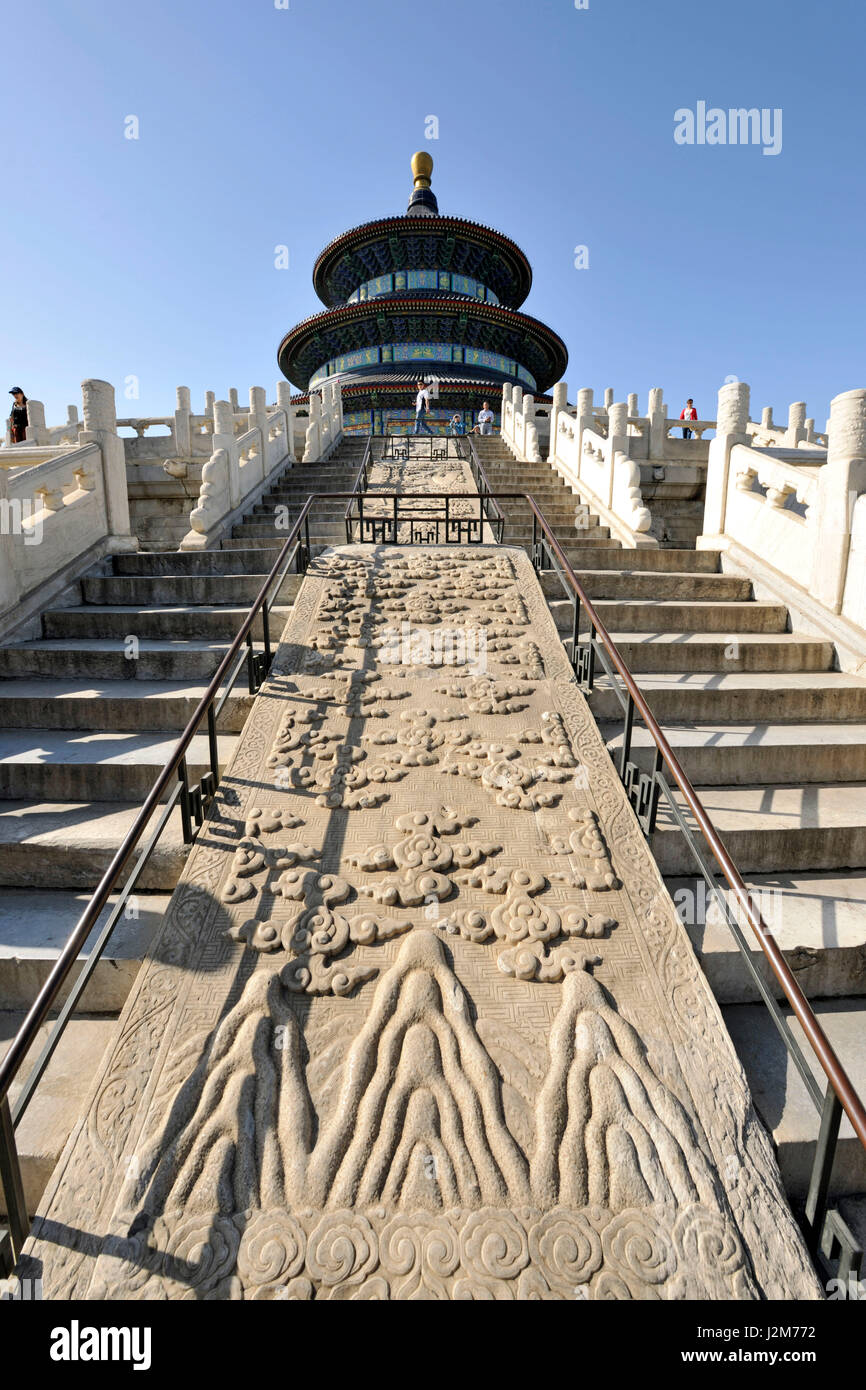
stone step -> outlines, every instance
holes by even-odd
[[[342,470],[325,477],[309,477],[287,480],[261,496],[254,505],[266,505],[289,499],[294,505],[302,506],[310,496],[317,496],[316,506],[323,504],[322,494],[326,500],[329,494],[336,494],[353,491],[357,478],[357,471]]]
[[[285,494],[269,497],[253,507],[245,516],[251,520],[257,517],[272,518],[276,513],[288,511],[293,519],[299,514],[306,502],[309,494],[300,491],[295,494]],[[314,503],[310,513],[311,521],[317,518],[343,516],[350,500],[342,495],[331,501],[319,497]]]
[[[257,572],[232,575],[172,575],[145,577],[127,576],[89,576],[80,581],[84,602],[96,605],[116,605],[149,607],[161,605],[172,607],[180,605],[251,605],[263,587],[270,567]],[[292,584],[296,576],[287,576],[282,592],[276,596],[282,603],[292,592]],[[255,551],[262,567],[261,552]]]
[[[222,541],[223,547],[260,548],[270,554],[271,549],[285,541],[291,528],[277,527],[275,518],[269,521],[247,522],[236,523],[233,527],[231,538]],[[311,536],[316,529],[311,525]]]
[[[614,632],[610,635],[630,670],[636,674],[648,672],[707,673],[756,672],[829,671],[834,658],[833,644],[824,640],[794,633],[756,633],[722,634],[715,632]]]
[[[288,495],[305,497],[313,493],[322,493],[339,492],[353,489],[357,476],[358,469],[341,468],[320,474],[314,472],[288,475],[263,495],[265,499],[277,496]]]
[[[298,463],[286,471],[278,480],[279,484],[290,484],[296,480],[313,481],[333,475],[352,474],[353,465],[355,473],[362,462],[364,450],[354,450],[341,457],[336,455],[324,462]]]
[[[741,673],[723,674],[674,672],[642,675],[638,685],[659,722],[697,721],[702,722],[713,720],[739,722],[764,719],[770,706],[775,722],[835,722],[866,719],[866,680],[836,671],[793,672],[783,673]],[[621,716],[621,706],[607,677],[601,675],[590,697],[591,712],[600,720],[615,720]]]
[[[714,602],[701,601],[661,600],[651,603],[641,599],[595,599],[594,604],[598,615],[609,631],[648,633],[655,624],[659,633],[677,640],[683,633],[724,633],[732,635],[762,633],[785,634],[789,615],[784,605],[752,600],[743,602],[722,600]],[[554,599],[548,603],[560,631],[570,633],[572,626],[572,604],[566,599]]]
[[[582,501],[578,495],[566,487],[547,484],[535,484],[521,477],[507,478],[498,473],[487,477],[493,495],[515,493],[528,494],[543,511],[552,508],[563,508],[573,513],[578,508],[598,521],[598,516]],[[528,506],[521,498],[512,498],[505,497],[502,505],[515,506]]]
[[[637,572],[583,568],[575,571],[578,581],[591,599],[641,600],[648,602],[677,600],[682,601],[744,602],[752,599],[752,585],[750,580],[731,575],[696,573]],[[562,585],[555,572],[546,571],[540,576],[544,594],[557,599],[562,595]]]
[[[243,575],[260,572],[261,552],[257,550],[246,552],[242,550],[225,551],[219,550],[168,551],[114,555],[113,560],[114,574],[121,576],[153,577],[190,575],[197,576]]]
[[[95,1017],[76,1017],[71,1020],[55,1053],[16,1132],[16,1141],[22,1172],[25,1200],[29,1213],[35,1211],[69,1136],[78,1120],[105,1051],[115,1036],[117,1020],[103,1015]],[[19,1075],[20,1079],[10,1090],[10,1100],[14,1104],[30,1066],[34,1064],[52,1026],[47,1022],[41,1029]],[[4,1054],[23,1020],[24,1013],[7,1011],[0,1014],[0,1053]],[[5,1215],[5,1201],[0,1188],[0,1210]]]
[[[784,954],[799,984],[809,999],[846,996],[866,996],[866,869],[840,873],[807,873],[750,875],[745,882],[753,900]],[[702,878],[669,878],[665,882],[692,941],[716,998],[722,1003],[751,1003],[760,998],[734,937]],[[752,959],[778,999],[783,994],[746,919],[735,905],[735,917],[742,922]],[[725,896],[733,903],[729,890]]]
[[[793,768],[802,783],[866,781],[866,724],[846,723],[778,723],[664,725],[665,735],[693,785],[783,785],[790,782]],[[646,772],[652,770],[656,744],[643,724],[634,726],[631,744],[631,759]],[[619,726],[603,723],[599,726],[612,756],[618,759],[623,740]]]
[[[275,541],[271,528],[267,528],[267,534],[263,536],[255,536],[224,538],[220,543],[222,549],[254,549],[266,552],[262,563],[272,564],[280,552],[282,545],[279,540]],[[253,526],[252,530],[258,529]],[[288,535],[288,531],[284,535]]]
[[[740,872],[745,874],[846,869],[866,864],[866,784],[861,782],[776,786],[697,786],[698,795]],[[672,815],[662,801],[651,848],[664,875],[678,876],[689,873],[695,865],[685,839],[676,827]]]
[[[548,525],[556,531],[560,528],[582,531],[596,529],[606,530],[609,528],[588,524],[585,513],[579,512],[574,504],[543,504],[539,500],[538,507]],[[533,512],[528,502],[517,499],[502,498],[499,502],[500,507],[515,524],[521,521],[532,523]]]
[[[303,489],[314,491],[340,487],[354,482],[359,471],[363,456],[359,455],[354,458],[341,461],[335,463],[304,465],[285,473],[268,491],[287,489]],[[378,461],[374,459],[374,466],[378,466]]]
[[[558,538],[561,546],[573,568],[583,565],[596,565],[596,555],[601,551],[619,551],[620,542],[604,533],[608,528],[600,528],[598,533],[582,531],[580,543],[564,540],[561,533]],[[513,527],[506,521],[504,544],[521,547],[531,554],[532,538],[531,526],[527,528],[521,525]]]
[[[548,474],[545,478],[532,477],[520,470],[491,469],[485,472],[492,492],[527,494],[533,497],[540,506],[542,499],[547,499],[573,507],[580,505],[590,510],[589,505],[582,503],[579,495],[555,476]]]
[[[529,478],[519,470],[509,470],[497,469],[487,473],[488,481],[494,490],[512,491],[530,493],[540,505],[542,499],[562,500],[574,506],[581,504],[578,495],[561,480],[551,475],[542,480]]]
[[[566,540],[579,535],[581,545],[590,546],[600,540],[611,540],[609,528],[602,526],[576,526],[571,518],[553,521],[548,514],[546,519],[560,545],[565,549]],[[525,544],[533,540],[532,517],[527,513],[526,517],[520,517],[506,512],[506,529],[507,543]]]
[[[247,540],[253,538],[263,539],[272,544],[275,536],[285,541],[288,533],[285,527],[277,525],[276,519],[268,521],[263,517],[257,521],[238,523],[233,528],[232,536],[234,540]],[[345,544],[345,524],[343,519],[332,520],[320,519],[310,521],[310,537],[313,542],[323,538],[331,539],[336,537]]]
[[[572,543],[581,547],[577,563],[587,565],[595,563],[589,558],[595,554],[595,547],[601,543],[607,548],[618,547],[620,542],[610,537],[608,527],[599,527],[595,529],[582,528],[579,532],[580,540]],[[505,516],[505,544],[527,546],[533,542],[532,519],[526,520]],[[566,526],[558,524],[552,527],[554,534],[573,568],[575,568],[575,558],[569,551],[570,540],[578,534],[577,528],[570,524]]]
[[[0,681],[0,728],[130,731],[171,731],[179,733],[186,727],[206,689],[206,683],[193,684],[181,681],[110,680],[100,685],[44,679],[40,681]],[[218,732],[240,733],[252,707],[253,699],[242,676],[225,703],[218,722]]]
[[[48,731],[0,730],[0,799],[22,800],[28,797],[83,802],[91,798],[103,801],[143,802],[172,754],[177,741],[175,735],[160,733]],[[210,770],[208,737],[200,733],[193,738],[186,758],[190,783],[196,782]],[[237,736],[219,735],[218,740],[220,767],[226,768],[237,743]]]
[[[59,890],[27,889],[7,889],[0,897],[0,1010],[29,1009],[89,902],[90,894]],[[144,893],[131,896],[92,975],[76,1013],[115,1014],[121,1010],[147,950],[158,929],[170,900],[169,895]],[[79,955],[82,962],[94,944],[118,897],[113,895]],[[76,964],[58,999],[58,1006],[64,1002],[80,971]]]
[[[790,1197],[801,1200],[807,1194],[820,1118],[769,1013],[763,1005],[745,1004],[724,1006],[724,1019],[746,1073],[756,1108],[773,1137],[784,1184]],[[815,1002],[814,1011],[860,1096],[866,1093],[866,1001],[856,998]],[[854,1135],[847,1117],[843,1117],[830,1188],[831,1195],[862,1192],[866,1184],[866,1151]],[[801,1046],[823,1092],[827,1081],[805,1038],[800,1023],[791,1015],[788,1021],[792,1033]]]
[[[248,608],[223,606],[207,607],[152,607],[84,605],[80,607],[49,610],[43,614],[44,638],[51,640],[86,638],[98,633],[101,638],[122,640],[131,634],[146,640],[172,639],[232,641],[248,615]],[[291,612],[291,607],[285,604],[272,608],[269,625],[272,637],[277,637]],[[264,633],[263,617],[258,613],[253,628],[254,639],[262,642]],[[283,587],[284,598],[298,592],[302,576],[291,576],[296,582]]]
[[[26,801],[0,802],[0,886],[21,887],[95,889],[141,809],[141,803],[92,802],[78,803],[41,802],[32,798]],[[180,810],[175,808],[137,886],[141,892],[172,892],[185,862],[189,848],[183,844]]]
[[[511,508],[529,509],[529,503],[522,497],[514,497],[507,495],[514,493],[528,494],[543,512],[558,510],[564,511],[572,515],[579,509],[583,515],[598,523],[599,517],[584,504],[577,495],[564,488],[544,487],[532,486],[524,480],[511,480],[495,476],[488,479],[492,494],[502,497],[501,506]]]
[[[560,541],[574,568],[583,567],[588,569],[632,572],[677,573],[719,573],[719,552],[706,550],[654,548],[650,547],[633,549],[620,547],[598,556],[593,555],[592,565],[580,566],[579,542],[570,539]]]
[[[38,640],[0,648],[0,679],[103,680],[131,680],[210,681],[229,645],[229,642],[139,640],[136,658],[128,656],[126,643],[116,639]]]

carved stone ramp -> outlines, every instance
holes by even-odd
[[[528,558],[517,548],[353,548],[327,550],[309,571],[266,682],[126,1008],[83,1117],[54,1173],[24,1257],[22,1275],[43,1278],[46,1298],[533,1299],[811,1299],[821,1294],[723,1022],[571,672]]]

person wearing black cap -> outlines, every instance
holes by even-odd
[[[20,387],[10,389],[9,394],[13,395],[14,401],[9,419],[11,434],[11,444],[17,444],[26,442],[26,431],[28,423],[27,398]]]

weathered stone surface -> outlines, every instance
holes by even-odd
[[[51,1298],[527,1299],[813,1298],[821,1296],[722,1020],[566,660],[527,558],[519,550],[357,547],[326,552],[308,574],[267,682],[122,1018],[119,1033],[46,1195],[24,1262]]]

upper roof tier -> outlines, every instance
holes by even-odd
[[[389,217],[365,223],[342,234],[328,245],[317,258],[313,274],[314,287],[321,301],[330,308],[345,304],[353,294],[370,281],[397,271],[438,270],[468,277],[489,289],[503,307],[517,308],[525,301],[532,284],[532,269],[524,252],[511,240],[495,230],[465,219],[439,216],[437,202],[430,185],[433,162],[428,152],[420,151],[411,160],[415,184],[406,215]]]

